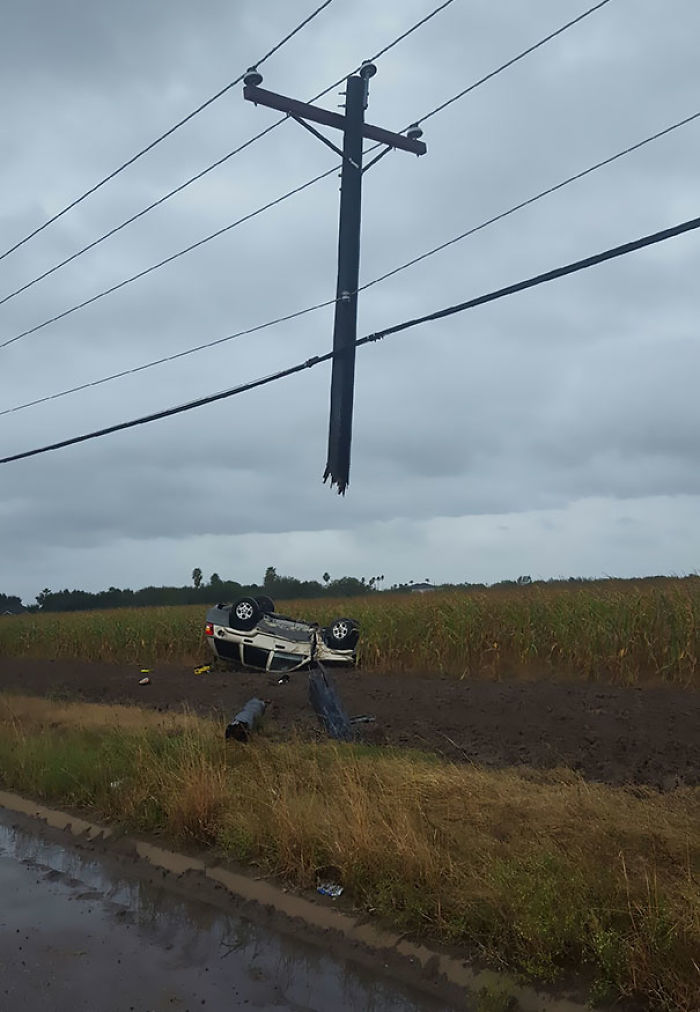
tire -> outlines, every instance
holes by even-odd
[[[235,602],[230,611],[230,619],[231,627],[243,631],[250,631],[256,626],[261,617],[262,613],[257,601],[253,598],[249,597],[244,597]]]
[[[343,618],[336,619],[327,627],[325,639],[328,646],[334,649],[352,649],[356,644],[359,636],[358,625],[353,619]]]
[[[257,597],[256,601],[260,610],[264,614],[274,614],[275,610],[275,606],[273,600],[268,596],[263,595]]]

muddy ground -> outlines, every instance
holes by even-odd
[[[700,692],[667,686],[630,688],[591,683],[540,681],[462,681],[437,676],[381,675],[340,669],[332,674],[349,715],[367,714],[376,717],[376,723],[358,726],[361,739],[370,743],[416,748],[438,753],[452,760],[476,762],[491,767],[527,765],[538,769],[566,765],[588,779],[613,784],[643,784],[667,791],[680,784],[700,785]],[[192,667],[162,664],[151,669],[151,685],[141,687],[139,666],[69,661],[44,661],[0,658],[0,691],[13,691],[64,699],[127,703],[162,709],[182,708],[183,703],[203,714],[214,713],[229,721],[248,698],[255,695],[270,701],[265,723],[269,734],[286,736],[293,730],[306,734],[319,734],[319,725],[307,698],[307,673],[295,672],[287,684],[278,684],[276,677],[250,672],[211,672],[197,677]]]

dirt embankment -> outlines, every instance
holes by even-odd
[[[527,765],[535,768],[570,767],[586,778],[612,784],[646,784],[668,791],[680,781],[688,785],[700,784],[700,693],[673,687],[626,688],[593,683],[459,681],[435,676],[377,675],[356,671],[338,671],[333,675],[349,715],[374,715],[376,723],[359,725],[361,738],[368,743],[417,748],[442,754],[449,759],[481,763],[488,766]],[[286,685],[265,674],[212,672],[197,677],[190,666],[162,665],[151,670],[151,685],[140,687],[138,667],[85,662],[0,659],[0,690],[99,702],[131,703],[161,709],[181,708],[184,704],[203,714],[216,713],[228,720],[253,694],[271,701],[265,726],[271,735],[285,736],[294,731],[304,734],[318,733],[318,724],[307,698],[307,676],[302,672],[292,674]]]

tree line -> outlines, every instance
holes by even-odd
[[[193,569],[190,584],[183,586],[149,586],[136,590],[113,587],[95,593],[76,589],[55,591],[45,588],[36,597],[35,603],[25,606],[19,596],[0,593],[0,616],[32,612],[51,612],[177,605],[209,605],[219,602],[230,602],[240,597],[266,595],[275,600],[352,597],[357,596],[432,590],[487,590],[492,591],[555,586],[572,590],[591,584],[615,584],[628,585],[664,582],[674,578],[653,576],[629,579],[573,577],[543,580],[524,576],[491,584],[473,582],[432,584],[428,581],[396,583],[384,588],[384,576],[332,578],[327,571],[321,579],[304,581],[291,576],[279,575],[274,566],[266,568],[262,584],[243,584],[233,580],[224,580],[215,572],[206,581],[200,568]],[[698,574],[693,573],[681,579],[699,581]]]
[[[37,595],[35,603],[25,607],[19,597],[0,594],[0,613],[76,611],[130,607],[143,607],[200,604],[204,606],[223,601],[230,601],[243,596],[267,595],[276,600],[297,598],[348,597],[377,593],[384,578],[379,576],[357,578],[349,576],[332,579],[329,573],[324,573],[321,580],[300,580],[292,576],[278,575],[275,567],[271,566],[266,569],[262,584],[245,584],[232,580],[224,580],[215,571],[206,581],[200,568],[193,569],[190,584],[182,586],[149,586],[135,590],[111,586],[105,590],[94,592],[76,589],[52,590],[46,587]]]
[[[0,615],[5,614],[14,614],[24,610],[20,596],[10,595],[0,593]]]

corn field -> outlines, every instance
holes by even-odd
[[[698,620],[700,613],[700,578],[689,578],[646,581],[609,581],[572,585],[562,584],[414,594],[378,594],[343,600],[285,602],[279,606],[286,613],[324,624],[339,616],[355,617],[361,624],[360,665],[375,672],[445,674],[460,678],[543,677],[554,674],[627,684],[649,679],[697,686]],[[211,658],[203,634],[205,610],[197,605],[73,613],[39,613],[0,618],[0,657],[23,657],[153,664],[157,662],[193,663]]]

